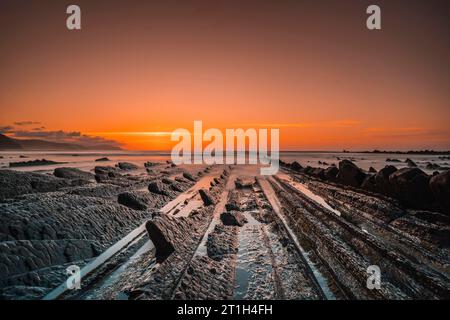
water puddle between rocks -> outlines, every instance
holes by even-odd
[[[145,223],[144,223],[129,233],[128,235],[117,242],[80,270],[81,275],[81,279],[94,270],[120,251],[125,247],[133,243],[142,237],[145,233]],[[42,300],[52,300],[58,298],[62,294],[68,290],[66,282],[65,281],[45,296]]]
[[[248,221],[240,228],[238,236],[239,248],[236,259],[236,273],[234,299],[244,299],[267,298],[268,291],[273,292],[273,286],[272,277],[268,277],[272,272],[272,263],[269,252],[271,249],[267,247],[264,241],[263,236],[265,225],[254,218],[253,214],[259,214],[259,209],[242,211],[242,213]],[[248,190],[242,196],[244,203],[249,200],[252,201],[249,195],[252,191]]]
[[[182,217],[182,216],[186,217],[187,216],[194,210],[201,208],[203,205],[203,201],[195,198],[196,199],[191,199],[188,203],[184,205],[179,208],[176,209],[178,210],[173,211],[173,215],[178,217]]]
[[[234,298],[239,300],[244,298],[247,292],[249,284],[250,277],[250,273],[246,270],[242,268],[238,267],[236,267],[236,285],[235,289]]]
[[[200,189],[209,189],[211,183],[218,174],[216,169],[214,172],[211,172],[201,178],[189,189],[186,192],[182,193],[159,210],[162,212],[168,213],[176,209],[179,205],[184,203],[186,200],[188,201],[196,196],[196,195]]]
[[[316,202],[327,209],[339,216],[341,216],[341,212],[335,209],[328,204],[325,199],[309,190],[305,184],[295,181],[289,176],[286,174],[282,173],[278,175],[278,177],[288,183],[296,189],[312,200]]]
[[[130,264],[134,262],[143,254],[149,251],[154,249],[154,244],[150,241],[146,241],[129,259],[105,279],[101,285],[95,292],[100,292],[100,293],[120,279],[120,277]],[[95,299],[96,294],[95,293],[92,295],[90,295],[84,298],[86,299]],[[125,293],[120,292],[118,296],[121,294],[125,295]]]
[[[116,300],[129,300],[129,299],[128,295],[124,292],[119,292],[116,297]]]

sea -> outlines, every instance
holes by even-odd
[[[59,167],[73,167],[88,171],[93,170],[95,166],[102,165],[113,165],[118,162],[131,162],[143,168],[145,162],[149,161],[154,162],[161,162],[171,160],[170,152],[164,151],[82,151],[78,152],[70,151],[4,151],[0,152],[0,168],[5,169],[9,168],[9,163],[44,159],[58,162],[58,164],[35,166],[31,166],[15,167],[10,169],[21,171],[32,171],[48,173]],[[389,164],[395,166],[399,169],[407,166],[406,159],[410,159],[417,164],[418,167],[429,174],[431,174],[436,171],[443,171],[450,167],[450,156],[434,155],[386,153],[331,152],[308,152],[304,151],[294,152],[290,151],[288,152],[280,152],[280,159],[286,162],[298,161],[302,166],[320,167],[325,168],[333,164],[338,165],[339,161],[346,159],[350,160],[362,169],[367,170],[372,167],[378,170]],[[430,163],[440,165],[440,170],[426,168]],[[95,161],[95,160],[106,156],[110,161],[102,162]],[[398,160],[395,163],[387,160],[392,159]]]

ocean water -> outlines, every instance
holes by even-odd
[[[75,167],[84,170],[89,171],[93,170],[95,166],[102,165],[114,165],[120,161],[124,161],[134,163],[143,168],[146,161],[159,162],[171,159],[169,152],[151,151],[140,152],[130,151],[88,151],[78,152],[70,151],[66,152],[56,151],[4,151],[0,153],[0,168],[8,168],[10,162],[28,161],[32,160],[41,159],[51,160],[62,164],[38,166],[15,167],[14,170],[25,171],[52,172],[55,168],[62,167]],[[280,152],[280,159],[287,162],[297,161],[303,166],[321,167],[325,168],[333,164],[338,165],[339,161],[347,158],[363,169],[367,170],[372,167],[378,170],[389,164],[393,165],[400,169],[408,166],[404,161],[408,158],[415,162],[420,169],[430,174],[438,170],[430,170],[426,168],[428,163],[437,164],[442,167],[450,167],[450,161],[447,156],[431,155],[417,155],[395,154],[354,153],[330,152]],[[111,161],[101,162],[96,162],[95,160],[103,157],[108,157]],[[400,160],[402,162],[386,162],[388,158]]]

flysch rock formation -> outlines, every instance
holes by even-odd
[[[11,188],[0,188],[0,235],[1,261],[0,295],[6,299],[39,299],[66,279],[65,269],[69,264],[85,265],[136,228],[142,227],[142,234],[83,279],[83,290],[63,293],[59,298],[66,299],[396,299],[450,299],[450,224],[448,212],[449,179],[446,171],[430,176],[417,167],[411,165],[401,170],[391,165],[378,170],[362,170],[349,160],[342,160],[338,165],[318,168],[282,162],[282,170],[275,176],[261,176],[248,166],[213,166],[191,170],[168,163],[149,163],[143,174],[134,174],[137,169],[127,166],[96,166],[92,173],[64,169],[53,175],[2,170],[0,176]],[[378,266],[381,272],[381,287],[373,290],[367,286],[369,266]]]
[[[0,295],[7,299],[39,298],[63,281],[67,277],[65,267],[74,263],[82,267],[107,248],[147,219],[157,209],[191,186],[193,182],[185,180],[177,183],[178,191],[171,190],[165,195],[156,195],[145,191],[145,187],[153,181],[158,174],[151,176],[129,176],[116,172],[112,180],[95,182],[93,173],[73,168],[56,168],[53,175],[29,172],[21,172],[9,170],[0,170],[0,271]],[[182,175],[177,168],[173,169],[175,175]],[[104,174],[103,167],[94,171]]]

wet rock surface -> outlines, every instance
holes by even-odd
[[[233,285],[235,277],[234,270],[234,256],[225,256],[221,262],[218,262],[206,256],[193,257],[194,258],[187,270],[185,275],[182,279],[180,285],[176,290],[174,295],[174,299],[179,300],[183,300],[187,299],[194,300],[208,300],[212,299],[221,300],[228,300],[233,298],[233,293],[234,289]]]
[[[429,176],[421,170],[417,168],[404,168],[392,173],[389,177],[389,181],[397,198],[403,201],[407,205],[420,208],[425,208],[432,203],[433,199],[431,191],[429,187]]]
[[[0,296],[6,299],[29,298],[40,298],[52,288],[56,287],[67,277],[65,269],[70,264],[84,265],[150,217],[156,208],[161,207],[179,193],[188,189],[193,184],[186,180],[177,184],[180,191],[171,190],[167,196],[155,195],[145,190],[145,186],[155,178],[147,176],[131,176],[120,174],[117,167],[95,167],[96,175],[102,175],[116,183],[95,182],[91,173],[73,168],[57,168],[53,175],[30,172],[20,172],[8,170],[0,170],[0,269],[3,273],[0,277]],[[157,170],[154,177],[161,175]],[[16,294],[24,295],[19,298]]]
[[[215,202],[213,198],[209,192],[209,191],[204,189],[200,189],[199,192],[200,195],[203,201],[205,206],[214,205],[215,203]]]
[[[227,226],[237,226],[241,227],[246,223],[248,222],[244,215],[241,213],[237,211],[231,211],[227,212],[223,212],[220,217],[223,224]]]
[[[192,176],[193,175],[187,172],[183,172],[183,178],[187,179],[187,180],[195,182],[197,180]]]
[[[75,168],[69,168],[63,167],[61,168],[56,168],[53,173],[55,177],[69,179],[77,179],[94,180],[94,175],[91,173]]]
[[[34,166],[51,165],[58,164],[58,162],[51,161],[51,160],[42,159],[40,160],[34,160],[19,162],[13,162],[9,163],[9,167],[19,167]]]
[[[28,173],[9,170],[0,170],[0,202],[20,195],[32,193],[39,193],[55,191],[64,188],[69,187],[73,184],[70,181],[62,180],[52,176],[35,173]]]
[[[95,167],[98,182],[90,181],[87,185],[74,186],[71,173],[59,178],[49,175],[26,173],[27,179],[41,179],[50,184],[59,182],[53,190],[34,193],[25,188],[5,197],[0,204],[0,272],[0,296],[5,299],[18,298],[37,299],[61,283],[66,278],[65,269],[70,264],[85,265],[133,230],[142,230],[137,237],[85,279],[83,291],[66,293],[62,298],[87,299],[407,299],[444,299],[449,297],[449,246],[450,232],[448,215],[430,210],[412,210],[395,193],[419,179],[425,178],[433,199],[441,199],[442,207],[446,206],[447,175],[423,176],[416,167],[401,171],[391,167],[368,173],[346,162],[341,167],[315,168],[282,164],[284,170],[274,177],[260,176],[241,166],[209,167],[194,172],[168,164],[151,166],[151,173],[131,173],[117,167]],[[366,284],[369,265],[378,265],[383,273],[381,290],[369,290]],[[399,175],[393,182],[390,178],[393,174]]]
[[[214,229],[208,236],[207,245],[207,254],[211,259],[219,261],[223,259],[225,255],[236,254],[238,250],[238,246],[237,237],[238,231],[235,227],[218,224]]]
[[[255,181],[253,177],[240,177],[236,179],[235,183],[237,188],[243,189],[244,188],[251,188],[255,183]]]
[[[160,249],[160,253],[156,252],[156,257],[160,264],[158,268],[148,270],[141,275],[139,279],[146,278],[145,282],[138,279],[129,285],[117,283],[120,286],[125,285],[120,290],[126,292],[133,299],[171,299],[177,287],[177,280],[184,274],[200,240],[208,225],[212,216],[212,208],[208,207],[195,215],[183,218],[172,218],[168,216],[160,215],[147,223],[150,239],[154,239],[157,243],[157,250]]]
[[[409,167],[417,167],[417,164],[412,160],[408,158],[405,160],[405,162],[408,166]]]
[[[12,240],[79,239],[92,239],[106,244],[110,243],[119,236],[117,231],[134,226],[145,217],[147,213],[132,210],[117,203],[103,198],[85,197],[60,193],[46,193],[44,194],[23,196],[12,205],[7,203],[0,204],[1,216],[0,236],[3,241]],[[132,225],[125,225],[127,221]]]
[[[168,187],[164,185],[161,181],[157,180],[152,182],[151,182],[148,187],[148,190],[152,193],[160,195],[168,196],[169,194]]]
[[[366,175],[363,171],[350,161],[348,160],[344,160],[339,163],[339,171],[337,175],[337,180],[343,184],[355,187],[359,187],[365,179]]]
[[[339,169],[338,168],[334,166],[331,166],[324,170],[324,176],[327,180],[331,181],[335,181],[337,178],[339,171]]]
[[[445,238],[449,235],[447,227],[440,223],[439,215],[409,212],[394,204],[388,199],[374,198],[371,212],[365,206],[358,211],[354,201],[359,197],[366,203],[372,203],[364,199],[368,196],[354,190],[351,202],[338,197],[335,187],[316,182],[308,183],[308,187],[318,194],[327,196],[327,201],[340,211],[340,215],[328,211],[287,183],[280,180],[273,185],[283,205],[283,208],[291,226],[303,245],[311,248],[311,252],[332,267],[335,278],[346,295],[358,299],[394,299],[426,297],[435,299],[449,296],[448,259],[448,250],[441,247]],[[366,280],[365,274],[367,265],[377,264],[384,272],[386,279],[381,290],[371,291],[359,284]],[[399,212],[392,216],[392,210]],[[436,222],[426,221],[425,217]],[[346,203],[353,203],[351,208]],[[421,243],[417,244],[419,236]],[[341,196],[348,196],[347,192]]]
[[[138,169],[138,166],[132,163],[126,162],[119,162],[117,165],[117,167],[123,170],[134,170]]]
[[[388,195],[393,194],[393,187],[390,183],[389,178],[390,175],[397,171],[397,168],[393,166],[389,165],[387,166],[386,166],[378,172],[375,176],[375,181],[377,188],[377,190],[381,193],[385,195]]]
[[[282,162],[282,167],[286,168],[298,174],[304,174],[328,182],[335,183],[376,193],[400,200],[402,204],[412,209],[438,211],[445,214],[449,213],[448,203],[444,198],[447,194],[448,186],[440,188],[434,186],[434,192],[432,189],[431,178],[438,176],[442,179],[450,170],[442,172],[437,171],[430,176],[419,168],[411,159],[406,159],[405,163],[409,166],[399,170],[394,166],[388,165],[378,171],[372,168],[367,172],[359,168],[352,162],[346,159],[339,162],[339,168],[331,166],[326,169],[320,168],[315,168],[308,166],[304,168],[299,165],[297,170],[292,170],[292,164]],[[401,162],[400,160],[394,159],[386,159],[390,162]],[[446,168],[438,167],[441,171]]]
[[[450,170],[439,174],[432,177],[429,182],[430,188],[441,209],[447,214],[450,215]]]
[[[118,203],[128,207],[135,210],[146,210],[147,206],[144,199],[140,197],[136,194],[131,192],[125,192],[118,195]]]

